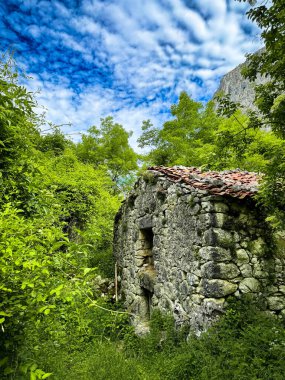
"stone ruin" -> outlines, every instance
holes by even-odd
[[[223,313],[229,296],[239,297],[243,294],[251,293],[261,297],[265,308],[274,313],[285,316],[285,261],[282,249],[277,249],[271,228],[266,222],[264,214],[256,204],[254,197],[258,189],[258,176],[254,173],[244,172],[237,170],[220,172],[202,172],[196,168],[175,167],[171,168],[153,167],[147,170],[137,182],[120,209],[115,219],[114,250],[118,271],[118,282],[120,293],[129,312],[133,314],[133,322],[138,331],[143,332],[154,309],[158,309],[164,313],[171,312],[178,326],[186,324],[197,334],[205,330]]]

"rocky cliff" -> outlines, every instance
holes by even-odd
[[[220,84],[218,89],[214,95],[214,99],[218,93],[222,93],[225,95],[230,95],[230,99],[234,102],[239,102],[244,109],[257,109],[254,105],[254,96],[255,98],[254,86],[260,84],[266,83],[268,79],[263,76],[258,76],[256,82],[251,82],[247,79],[242,76],[241,71],[245,64],[246,66],[246,61],[222,77]],[[257,54],[263,51],[263,48],[257,52]]]

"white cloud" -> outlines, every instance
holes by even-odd
[[[83,131],[93,124],[98,124],[101,117],[111,115],[127,129],[134,131],[133,144],[138,136],[138,129],[143,119],[151,118],[157,126],[161,126],[167,116],[164,112],[171,104],[180,91],[184,90],[192,94],[195,99],[210,97],[218,86],[218,81],[221,76],[243,61],[244,53],[256,50],[260,47],[260,41],[246,33],[242,27],[246,22],[243,14],[246,4],[238,3],[228,6],[226,0],[185,1],[181,0],[118,0],[114,2],[100,2],[96,0],[84,0],[80,12],[72,12],[60,2],[54,3],[61,18],[50,29],[34,25],[29,26],[29,33],[36,39],[42,34],[81,55],[81,59],[96,65],[104,71],[105,66],[110,65],[109,86],[98,81],[87,85],[83,82],[80,86],[81,92],[77,93],[72,86],[72,78],[65,78],[63,73],[57,73],[58,80],[56,84],[48,71],[42,73],[41,78],[34,73],[35,79],[29,87],[42,87],[42,92],[38,99],[49,109],[47,116],[54,122],[60,124],[72,122],[71,131]],[[196,5],[191,10],[185,3]]]
[[[76,18],[71,18],[70,22],[73,27],[80,33],[83,34],[87,33],[88,34],[94,35],[95,34],[99,34],[101,29],[99,24],[94,21],[91,16],[79,16]]]
[[[31,90],[36,91],[40,88],[40,92],[36,96],[37,100],[43,107],[38,107],[38,112],[41,113],[45,110],[47,120],[52,120],[54,124],[61,125],[62,131],[76,141],[79,141],[81,133],[86,133],[88,127],[95,125],[100,126],[100,119],[109,116],[113,116],[115,121],[122,124],[126,130],[133,133],[130,140],[132,145],[138,149],[136,141],[140,134],[140,129],[143,120],[150,119],[156,127],[160,127],[166,119],[164,115],[160,116],[161,102],[154,103],[151,107],[145,105],[134,107],[126,101],[118,101],[113,91],[106,91],[99,87],[90,88],[85,92],[77,96],[71,88],[66,86],[65,80],[56,85],[48,81],[43,81],[34,74],[33,80],[28,83]],[[43,130],[47,127],[43,126]],[[167,104],[168,109],[170,105]]]

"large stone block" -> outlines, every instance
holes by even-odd
[[[173,300],[175,299],[176,291],[174,284],[171,282],[169,281],[163,284],[165,292],[165,294],[167,294],[169,298],[171,298]],[[162,285],[161,283],[160,286]]]
[[[253,276],[257,278],[266,278],[268,275],[264,269],[263,268],[263,267],[261,263],[258,262],[254,264],[253,269]]]
[[[190,288],[187,282],[188,281],[183,281],[180,285],[179,287],[179,291],[182,296],[186,298],[187,295],[191,294]]]
[[[240,274],[240,271],[236,265],[232,263],[220,263],[208,262],[201,267],[201,275],[203,278],[216,279],[232,279],[236,277]]]
[[[215,311],[222,312],[224,307],[225,299],[223,298],[205,298],[203,301],[204,312],[210,316]]]
[[[278,288],[281,293],[284,294],[285,294],[285,285],[280,285]]]
[[[252,275],[252,266],[250,264],[244,263],[246,264],[242,264],[239,268],[243,277],[251,277]]]
[[[251,253],[257,256],[262,256],[264,255],[265,247],[265,243],[263,239],[261,238],[259,238],[255,240],[250,242],[250,245],[249,243]]]
[[[222,228],[226,225],[227,225],[228,218],[226,214],[218,213],[212,213],[206,212],[208,213],[203,213],[199,215],[199,228],[202,229],[207,229],[211,227]]]
[[[229,209],[229,208],[225,203],[221,202],[209,202],[202,201],[201,204],[201,206],[204,211],[205,212],[209,212],[224,213],[228,213]]]
[[[235,242],[234,241],[232,233],[228,231],[224,230],[220,228],[212,228],[208,230],[207,230],[204,235],[205,243],[210,246],[219,246],[225,248],[229,248],[233,246]]]
[[[199,277],[197,276],[193,273],[189,273],[187,276],[187,280],[190,286],[198,286],[198,285],[200,281]]]
[[[208,279],[210,280],[205,279],[202,283],[202,287],[201,291],[204,296],[211,298],[221,298],[233,293],[237,290],[237,285],[225,280],[217,279]]]
[[[191,300],[192,300],[194,304],[198,305],[202,303],[202,302],[205,297],[202,295],[198,293],[194,294],[193,295],[191,298]]]
[[[139,276],[141,287],[142,287],[152,292],[153,292],[154,288],[154,285],[156,281],[156,271],[153,269],[144,269],[146,270],[142,270],[139,272]]]
[[[200,229],[207,229],[213,226],[213,221],[212,214],[208,213],[202,213],[204,214],[200,214],[198,218],[198,225]]]
[[[229,208],[228,205],[223,202],[216,202],[212,205],[214,205],[214,211],[217,213],[227,213],[229,212]]]
[[[218,262],[227,261],[231,260],[231,255],[230,250],[225,249],[220,247],[213,247],[210,246],[206,247],[202,247],[199,251],[199,256],[205,261],[214,261]]]
[[[213,216],[213,226],[215,227],[222,228],[226,226],[228,221],[228,216],[226,214],[220,213],[214,213]]]
[[[151,228],[153,227],[153,223],[152,216],[150,215],[146,215],[148,216],[143,217],[138,220],[138,225],[140,229],[144,229]]]
[[[135,263],[137,267],[142,267],[144,265],[145,261],[145,259],[140,256],[139,256],[135,258]]]
[[[273,286],[275,285],[271,285],[267,287],[266,290],[267,294],[272,295],[278,292],[279,291],[281,290],[277,288],[279,287]]]
[[[257,279],[250,277],[252,278],[246,278],[241,281],[239,285],[239,290],[243,293],[255,293],[260,291],[260,283]]]
[[[246,250],[244,249],[238,249],[236,252],[237,259],[238,263],[249,263],[249,256]]]
[[[268,305],[269,309],[273,311],[277,311],[281,310],[285,308],[285,300],[284,296],[280,296],[282,295],[278,296],[272,296],[267,298]]]
[[[201,209],[201,206],[197,203],[193,205],[190,210],[190,214],[193,215],[198,215]]]

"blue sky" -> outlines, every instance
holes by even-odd
[[[17,61],[33,79],[26,83],[29,89],[42,91],[37,95],[39,103],[47,108],[47,119],[58,124],[72,123],[72,126],[63,127],[64,132],[72,134],[75,139],[92,125],[99,125],[101,117],[111,115],[129,131],[133,131],[132,143],[135,147],[135,141],[139,134],[142,120],[150,118],[155,126],[161,126],[165,120],[170,119],[169,109],[183,90],[188,92],[196,100],[208,100],[218,87],[220,77],[243,61],[245,53],[256,51],[261,45],[258,28],[245,17],[247,5],[233,0],[54,0],[7,0],[0,3],[0,45],[3,52],[9,47],[15,50],[15,57]]]

